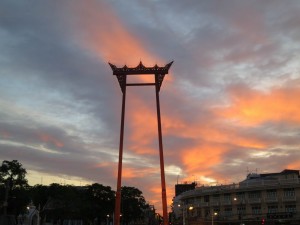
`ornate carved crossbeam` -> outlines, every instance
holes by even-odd
[[[110,63],[109,64],[111,67],[113,71],[113,75],[136,75],[140,74],[144,75],[149,74],[167,74],[169,69],[171,66],[173,62],[173,61],[163,66],[165,67],[160,67],[157,65],[156,65],[152,67],[145,67],[141,61],[138,66],[134,67],[127,67],[126,65],[123,67],[118,67]]]
[[[160,67],[156,65],[152,67],[145,67],[141,61],[138,66],[134,67],[127,67],[127,64],[123,67],[118,67],[113,64],[109,63],[110,66],[113,72],[113,75],[116,75],[120,86],[123,94],[126,86],[140,86],[157,85],[159,91],[163,81],[165,74],[168,74],[168,71],[171,66],[173,62],[173,61],[163,66],[165,67]],[[155,75],[155,83],[126,83],[126,76],[129,75]]]

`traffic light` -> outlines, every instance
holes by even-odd
[[[265,220],[266,219],[262,218],[261,223],[263,225],[265,224]]]

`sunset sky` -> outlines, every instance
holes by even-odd
[[[145,66],[163,65],[175,60],[161,87],[160,96],[168,205],[174,195],[174,184],[195,181],[201,185],[229,184],[244,179],[248,172],[268,173],[300,168],[300,0],[230,0],[226,1],[214,0],[91,0],[37,1],[0,0],[0,161],[18,159],[28,171],[27,177],[31,185],[56,183],[80,185],[99,183],[110,186],[116,191],[116,185],[122,93],[117,80],[107,62],[120,66],[136,67],[141,60]],[[154,87],[128,87],[127,94],[122,185],[138,187],[149,203],[161,211],[161,191]]]

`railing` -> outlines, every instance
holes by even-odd
[[[269,202],[267,203],[273,202],[277,202],[278,200],[277,196],[270,196],[265,198],[265,202]]]
[[[277,187],[281,185],[298,184],[300,184],[300,179],[286,179],[278,180],[258,180],[257,181],[251,180],[246,180],[238,184],[223,185],[213,186],[200,186],[196,187],[196,189],[185,192],[181,194],[181,199],[187,199],[194,196],[198,194],[203,195],[212,193],[218,191],[234,190],[246,188],[257,187],[269,187],[273,186]],[[228,204],[230,203],[226,201],[222,201],[222,203]],[[235,204],[232,201],[231,204]],[[272,199],[269,200],[272,201]]]
[[[214,206],[219,206],[219,201],[213,201],[209,203],[211,204],[209,205]]]
[[[278,179],[274,180],[256,180],[258,181],[251,180],[247,180],[242,183],[241,182],[239,187],[247,187],[264,186],[275,186],[289,184],[298,184],[300,183],[300,179]]]
[[[232,203],[230,199],[225,199],[224,200],[223,199],[221,203],[223,204],[221,205],[231,205]]]
[[[259,198],[248,198],[248,202],[251,203],[261,203],[261,199]]]
[[[296,196],[295,195],[293,196],[283,196],[282,199],[284,201],[296,201]]]
[[[201,202],[201,206],[204,207],[208,207],[209,206],[209,202]]]
[[[231,211],[224,211],[222,216],[229,217],[234,216],[234,213]]]

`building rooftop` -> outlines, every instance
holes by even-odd
[[[183,193],[179,196],[184,198],[195,195],[195,193],[201,194],[218,193],[226,193],[235,192],[246,189],[265,188],[274,187],[280,185],[285,186],[283,185],[299,184],[300,186],[300,181],[299,170],[290,170],[286,169],[281,172],[277,173],[264,173],[266,174],[249,173],[246,178],[246,179],[238,183],[234,183],[225,185],[217,185],[211,186],[207,185],[197,186],[194,190],[190,190]]]

